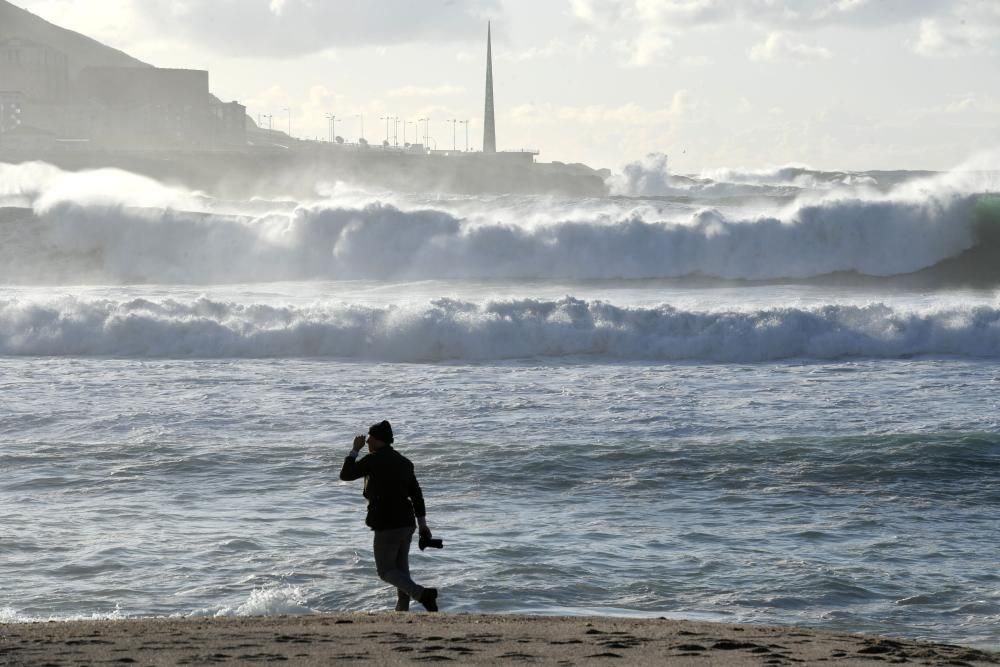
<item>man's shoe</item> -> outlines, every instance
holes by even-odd
[[[418,601],[421,604],[425,607],[428,612],[437,612],[438,610],[437,602],[438,592],[436,588],[425,588]]]

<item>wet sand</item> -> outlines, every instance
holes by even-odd
[[[308,665],[351,664],[396,665],[444,662],[459,665],[531,664],[536,665],[774,665],[846,663],[853,665],[882,665],[893,663],[940,665],[1000,665],[1000,655],[958,646],[788,628],[654,619],[639,620],[601,617],[541,617],[387,612],[379,614],[349,614],[309,616],[79,621],[0,625],[0,665],[67,665],[126,664],[151,665],[284,664]]]

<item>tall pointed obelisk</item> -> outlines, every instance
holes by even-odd
[[[491,26],[488,22],[487,56],[486,81],[484,123],[483,148],[483,153],[496,153],[496,144],[493,91],[491,47]]]

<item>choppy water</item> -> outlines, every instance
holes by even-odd
[[[682,197],[564,202],[543,198],[441,198],[336,191],[312,202],[223,202],[154,185],[122,188],[117,174],[80,177],[30,165],[4,168],[3,287],[0,291],[0,620],[164,614],[256,614],[388,608],[393,595],[375,579],[359,483],[340,483],[336,476],[353,434],[382,417],[394,422],[399,448],[416,462],[434,529],[447,548],[411,556],[418,581],[437,584],[447,611],[602,613],[798,624],[1000,646],[1000,398],[1000,293],[990,280],[956,281],[963,263],[992,257],[990,191],[953,176],[877,190],[868,179],[753,184],[746,178],[693,187]],[[835,284],[797,279],[812,259],[842,252],[806,274],[857,269],[868,279]],[[925,272],[920,287],[890,281],[897,268]],[[862,246],[887,258],[868,273],[855,251]],[[736,225],[737,246],[718,245],[727,232],[706,217]],[[772,279],[769,283],[722,283],[734,273]],[[718,197],[728,187],[742,197],[758,186],[753,202]],[[699,269],[682,280],[676,256]],[[421,260],[402,262],[415,247]]]

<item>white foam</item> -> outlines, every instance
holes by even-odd
[[[675,193],[677,189],[672,185],[672,181],[668,166],[668,157],[661,153],[650,153],[643,159],[628,163],[622,167],[621,173],[612,175],[607,182],[612,194],[630,196],[662,196]]]
[[[703,170],[700,175],[701,178],[723,183],[769,185],[790,185],[798,187],[815,187],[823,183],[839,181],[846,174],[835,172],[830,173],[828,178],[822,178],[823,174],[803,164],[789,164],[784,166],[754,169],[742,168],[720,168]]]
[[[118,169],[106,168],[73,172],[66,172],[45,163],[33,162],[17,165],[0,163],[0,200],[9,198],[15,201],[29,200],[37,213],[43,214],[54,208],[68,204],[88,206],[122,206],[197,209],[200,205],[199,194],[166,186],[153,179]]]
[[[799,279],[837,272],[884,276],[914,272],[959,254],[976,243],[973,210],[977,195],[997,186],[995,177],[948,174],[881,195],[861,189],[824,194],[760,213],[689,207],[684,209],[602,202],[587,204],[532,198],[526,207],[486,201],[446,207],[398,205],[378,201],[355,205],[330,200],[291,207],[247,204],[248,215],[218,215],[219,206],[194,193],[179,193],[142,178],[108,170],[71,176],[40,165],[21,165],[17,181],[36,179],[33,186],[9,187],[15,197],[31,196],[36,216],[3,224],[4,242],[0,247],[0,281],[18,283],[184,283],[201,284],[322,279],[603,279],[664,278],[698,275],[735,279]]]
[[[654,307],[621,307],[600,301],[585,301],[569,297],[554,301],[527,299],[475,303],[445,299],[402,306],[375,307],[322,303],[304,307],[238,303],[208,300],[87,300],[68,297],[54,300],[0,300],[0,354],[42,356],[104,356],[197,358],[330,357],[412,362],[582,356],[616,360],[662,360],[761,361],[790,358],[899,357],[913,355],[951,355],[994,358],[1000,356],[1000,308],[982,305],[908,309],[880,304],[706,311],[680,310],[666,304]]]
[[[682,177],[676,178],[669,172],[667,155],[652,152],[641,160],[630,162],[623,166],[620,173],[614,174],[606,180],[612,194],[633,197],[648,197],[678,195],[687,195],[719,197],[738,197],[775,195],[786,196],[793,195],[804,189],[827,190],[844,187],[868,187],[877,185],[877,181],[869,175],[846,172],[824,172],[799,164],[757,169],[737,168],[704,169],[697,178]]]
[[[298,587],[292,586],[273,586],[253,589],[246,600],[235,607],[227,606],[214,610],[204,609],[194,612],[189,616],[269,616],[310,614],[315,612],[306,605],[304,592]]]
[[[121,620],[129,617],[122,611],[121,606],[117,604],[112,612],[96,612],[89,614],[55,614],[44,616],[25,614],[11,607],[0,607],[0,624],[15,623],[42,623],[52,621],[78,621],[101,620]]]
[[[29,223],[0,248],[0,279],[8,282],[189,283],[263,282],[272,280],[347,279],[549,278],[564,279],[665,278],[698,274],[737,279],[801,278],[846,271],[879,276],[914,272],[958,254],[974,244],[972,197],[955,195],[918,201],[843,199],[793,207],[782,214],[737,220],[715,209],[701,209],[683,224],[630,217],[583,222],[567,221],[527,228],[509,224],[473,224],[440,210],[403,211],[390,205],[371,205],[361,209],[309,207],[257,217],[222,216],[164,211],[62,206]]]

